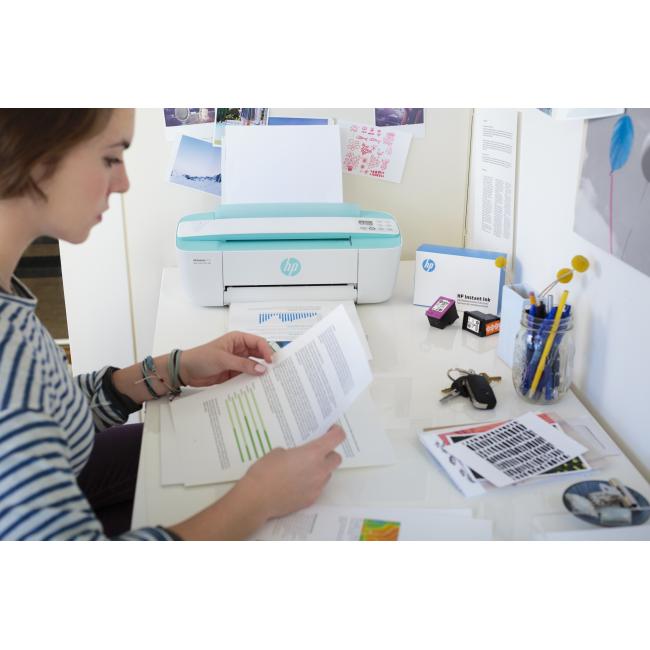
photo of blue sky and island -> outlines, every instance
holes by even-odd
[[[177,152],[168,181],[221,197],[221,147],[215,147],[209,142],[183,135],[180,140]]]

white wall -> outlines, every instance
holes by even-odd
[[[87,241],[81,246],[60,241],[60,252],[65,303],[73,370],[75,374],[94,371],[106,365],[122,367],[134,364],[134,346],[123,216],[121,197],[113,194],[101,224],[93,228]]]
[[[593,264],[588,272],[568,284],[575,322],[574,332],[576,345],[574,385],[584,402],[614,437],[645,476],[650,479],[649,389],[644,377],[650,362],[648,327],[650,320],[650,278],[573,233],[574,204],[579,180],[584,125],[583,121],[556,121],[531,108],[520,115],[516,240],[515,249],[515,279],[540,290],[553,279],[557,269],[569,265],[574,254],[582,252]]]
[[[471,117],[472,109],[425,109],[426,138],[413,139],[402,182],[398,184],[344,174],[344,197],[346,201],[359,203],[364,209],[377,209],[390,212],[397,218],[404,237],[403,259],[413,259],[416,247],[423,242],[462,247],[467,185]],[[151,352],[161,272],[164,266],[176,266],[175,247],[175,230],[178,219],[185,214],[212,210],[220,203],[218,198],[166,182],[165,176],[172,151],[172,143],[164,139],[161,109],[137,109],[134,143],[125,156],[132,189],[124,196],[128,248],[135,321],[135,340],[138,359]],[[271,109],[271,114],[326,116],[367,122],[373,119],[372,109]]]

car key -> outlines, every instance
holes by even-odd
[[[467,392],[468,396],[474,407],[481,409],[493,409],[496,404],[496,398],[489,381],[485,376],[476,374],[470,374],[460,378],[464,380],[464,386]]]
[[[460,396],[465,397],[469,397],[468,391],[466,387],[465,382],[467,375],[463,375],[453,381],[450,388],[446,389],[442,392],[448,392],[444,397],[440,399],[440,402],[445,402],[451,400],[452,398]]]

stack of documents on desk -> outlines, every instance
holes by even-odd
[[[373,506],[364,507],[324,506],[311,507],[281,518],[271,520],[250,538],[254,540],[280,541],[284,540],[319,541],[352,541],[475,540],[492,540],[492,521],[483,519],[473,519],[471,509],[384,508]]]
[[[590,471],[590,467],[583,455],[587,448],[565,433],[556,419],[548,413],[529,413],[517,419],[468,427],[459,427],[430,431],[424,430],[420,435],[420,440],[460,491],[467,497],[483,494],[492,487],[503,487],[528,481]]]
[[[347,433],[346,441],[337,449],[343,457],[342,468],[390,464],[395,461],[392,448],[367,390],[372,378],[365,351],[343,306],[339,306],[293,343],[275,354],[273,362],[264,375],[257,377],[243,375],[208,389],[186,393],[161,410],[161,476],[163,485],[172,484],[194,485],[234,481],[242,477],[253,463],[277,447],[291,448],[315,439],[338,421]]]

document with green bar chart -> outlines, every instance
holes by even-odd
[[[366,390],[373,378],[364,349],[344,308],[339,306],[290,345],[276,353],[265,374],[258,377],[241,375],[227,382],[174,400],[171,409],[176,441],[181,449],[183,482],[187,485],[233,481],[243,476],[249,466],[276,447],[291,448],[305,443],[323,434],[333,424],[339,420],[349,435],[339,450],[347,466],[386,464],[393,462],[393,452],[385,432],[381,428]],[[361,395],[357,408],[350,408]]]

